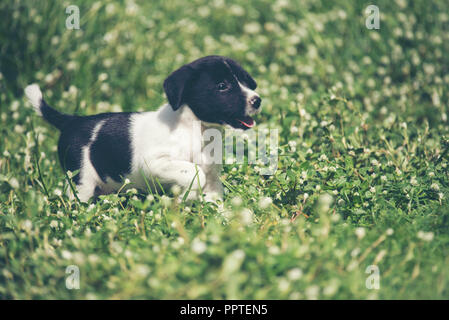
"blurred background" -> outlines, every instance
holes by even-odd
[[[448,66],[448,5],[446,1],[379,1],[375,3],[380,9],[380,30],[370,30],[365,27],[367,1],[226,1],[222,0],[206,1],[88,1],[31,1],[7,0],[0,5],[0,35],[1,39],[0,58],[2,77],[1,97],[3,109],[7,103],[22,96],[22,90],[27,83],[39,82],[55,106],[67,111],[83,113],[110,109],[106,102],[124,110],[153,109],[163,103],[162,81],[174,69],[199,57],[212,54],[225,55],[236,59],[256,77],[263,94],[267,115],[272,108],[285,109],[298,95],[307,97],[334,89],[376,115],[384,110],[409,114],[430,119],[441,116],[440,103],[447,100],[444,88],[449,83]],[[80,30],[67,30],[65,8],[75,3],[80,9]]]
[[[158,299],[371,299],[424,298],[447,299],[449,295],[449,184],[448,169],[449,1],[441,0],[326,1],[322,0],[248,0],[55,1],[1,0],[0,5],[0,298],[57,299],[151,298]],[[280,137],[278,171],[271,177],[262,177],[257,166],[239,165],[225,166],[223,176],[226,192],[223,214],[210,204],[197,203],[179,206],[164,194],[136,199],[134,194],[106,196],[95,204],[82,205],[65,198],[68,181],[59,166],[56,151],[58,132],[35,115],[23,98],[23,87],[38,82],[49,104],[63,112],[85,115],[103,112],[154,110],[166,101],[161,84],[170,72],[197,58],[211,54],[228,56],[238,61],[256,79],[262,100],[262,113],[255,118],[259,126],[278,129]],[[65,286],[67,265],[81,268],[81,290],[68,290]],[[367,6],[376,5],[380,11],[380,29],[366,28]],[[66,7],[79,6],[80,30],[68,30]],[[380,291],[367,285],[371,265],[377,266],[381,276]]]

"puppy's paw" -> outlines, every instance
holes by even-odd
[[[223,204],[223,200],[222,195],[216,192],[209,192],[211,193],[206,193],[204,196],[204,201],[215,204],[218,208],[219,211],[223,210],[224,206]]]

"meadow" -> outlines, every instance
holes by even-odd
[[[447,0],[343,1],[309,0],[244,0],[60,1],[5,0],[0,3],[0,299],[449,299],[449,181],[448,168],[449,4]],[[248,164],[225,165],[222,179],[225,185],[224,211],[214,204],[197,201],[179,204],[175,194],[142,194],[132,189],[126,193],[103,196],[98,202],[85,204],[65,197],[71,179],[60,167],[56,151],[58,132],[35,114],[23,97],[23,88],[34,81],[40,85],[49,104],[63,112],[84,115],[102,112],[154,110],[166,101],[162,87],[163,79],[179,66],[208,54],[226,55],[238,61],[255,77],[263,103],[254,131],[262,127],[279,129],[278,168],[272,176],[260,175],[260,166]],[[365,8],[372,3],[380,9],[380,29],[367,29]],[[78,5],[80,12],[80,30],[66,28],[67,6]],[[65,286],[71,275],[69,265],[79,269],[79,289]]]

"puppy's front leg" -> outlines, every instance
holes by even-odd
[[[222,165],[218,164],[212,164],[207,166],[203,167],[203,169],[206,174],[206,184],[203,190],[205,194],[205,200],[211,202],[216,202],[216,200],[223,200],[223,186],[221,182],[220,177],[222,169]]]
[[[149,167],[150,171],[150,174],[159,179],[160,183],[164,185],[179,185],[182,189],[182,197],[188,190],[189,192],[187,200],[197,199],[201,189],[202,191],[206,184],[206,177],[204,171],[198,166],[191,162],[179,160],[160,159],[150,163]]]

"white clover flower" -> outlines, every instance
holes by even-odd
[[[318,160],[323,161],[327,161],[328,159],[328,157],[324,154],[322,154],[319,158]]]
[[[335,294],[338,290],[339,284],[337,283],[339,282],[335,280],[333,281],[323,289],[323,294],[327,296],[331,296]]]
[[[149,274],[150,270],[148,266],[140,264],[135,267],[137,275],[141,277],[145,277]]]
[[[109,15],[111,15],[115,13],[116,12],[116,8],[114,4],[112,3],[108,3],[110,4],[106,5],[106,13]]]
[[[333,201],[333,197],[329,194],[328,193],[324,193],[319,197],[318,202],[320,206],[327,210],[329,208]]]
[[[21,125],[17,125],[19,124],[15,125],[14,130],[15,133],[22,134],[25,132],[25,127]]]
[[[191,248],[193,252],[197,254],[201,254],[205,252],[207,248],[206,244],[199,239],[197,238],[195,238],[192,242]]]
[[[317,285],[313,285],[307,288],[306,288],[305,292],[306,298],[310,300],[314,300],[318,299],[320,289]]]
[[[224,274],[230,274],[236,272],[240,267],[244,260],[245,256],[245,252],[241,249],[237,249],[229,254],[224,260],[222,269]]]
[[[21,226],[23,230],[27,231],[25,232],[30,232],[32,228],[32,223],[31,221],[27,219],[28,220],[23,221]]]
[[[108,74],[106,73],[100,73],[98,77],[98,81],[102,82],[108,79]]]
[[[355,233],[358,239],[362,239],[366,234],[366,232],[365,228],[361,227],[359,227],[355,229]]]
[[[280,279],[278,283],[278,287],[281,292],[285,292],[289,290],[290,286],[289,280],[288,282],[287,280],[283,278],[281,279]]]
[[[87,259],[89,263],[90,262],[92,264],[97,264],[100,260],[101,259],[97,256],[99,255],[93,254],[89,254]]]
[[[296,141],[289,141],[288,144],[290,148],[291,151],[294,152],[296,151],[296,147],[297,145]]]
[[[254,219],[254,215],[250,209],[244,208],[240,213],[240,219],[242,224],[244,225],[248,225],[252,224]]]
[[[299,268],[293,268],[287,272],[287,276],[289,280],[294,281],[300,279],[303,275],[303,271]]]
[[[171,189],[172,193],[175,195],[179,195],[181,193],[181,189],[180,186],[176,185],[174,185]]]
[[[10,107],[11,111],[16,112],[14,111],[18,111],[20,105],[19,101],[15,100],[14,100],[11,105]]]
[[[166,207],[170,206],[171,202],[171,200],[168,196],[164,195],[162,195],[160,199],[161,200],[161,204]]]
[[[251,22],[244,25],[244,29],[245,33],[254,34],[256,34],[260,32],[261,27],[259,23],[255,22]]]
[[[375,193],[376,191],[375,187],[370,187],[370,191],[371,193]]]
[[[19,184],[18,180],[14,177],[13,177],[11,178],[10,178],[8,182],[9,182],[10,186],[14,189],[18,189],[20,185]]]
[[[440,189],[439,185],[436,183],[432,183],[431,185],[431,189],[435,191],[439,191]]]
[[[178,237],[176,241],[177,241],[177,242],[180,246],[184,245],[185,241],[186,240],[182,237]]]
[[[234,4],[230,6],[229,10],[232,15],[239,16],[243,16],[245,14],[245,10],[242,6],[235,4]]]
[[[54,192],[55,195],[59,197],[62,196],[62,191],[59,189],[55,189]]]
[[[360,253],[361,252],[360,248],[356,247],[358,248],[353,249],[351,252],[351,257],[357,257]]]
[[[270,246],[268,249],[268,252],[272,255],[278,255],[280,252],[280,250],[278,246],[272,245],[274,246]]]
[[[69,61],[67,64],[67,70],[76,70],[77,68],[77,63],[74,61]]]
[[[64,249],[61,253],[62,258],[68,260],[72,258],[72,253],[69,251],[65,250]]]
[[[431,232],[418,231],[417,236],[421,240],[429,242],[433,240],[434,236],[434,234],[435,233]]]
[[[269,207],[272,203],[273,202],[271,198],[269,197],[264,197],[260,199],[258,204],[260,209],[265,209]]]
[[[237,196],[235,196],[231,201],[231,203],[232,205],[237,207],[241,205],[243,201],[242,201],[241,197]]]

